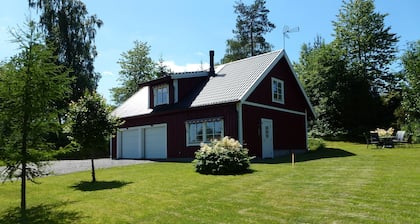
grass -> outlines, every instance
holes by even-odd
[[[25,218],[33,223],[420,223],[420,147],[385,149],[366,148],[366,145],[338,142],[327,142],[327,148],[296,156],[297,163],[292,168],[289,158],[259,161],[252,164],[253,173],[241,175],[218,176],[196,174],[191,163],[176,163],[166,162],[137,165],[98,170],[97,175],[99,182],[94,184],[90,183],[90,172],[83,172],[37,179],[41,184],[28,184],[28,212]],[[19,212],[20,188],[19,182],[7,182],[0,185],[0,223],[20,223],[22,219]]]

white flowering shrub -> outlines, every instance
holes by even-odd
[[[250,160],[254,158],[248,155],[248,149],[242,147],[242,145],[236,140],[227,136],[220,140],[214,140],[209,144],[201,144],[201,148],[195,154],[195,160],[194,160],[196,171],[203,174],[236,174],[249,172]]]

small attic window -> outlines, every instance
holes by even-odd
[[[284,104],[284,81],[280,80],[281,79],[272,78],[272,101],[278,103]]]
[[[154,105],[156,106],[165,104],[169,104],[169,85],[167,84],[163,84],[165,85],[160,85],[156,86],[153,88],[154,100]]]

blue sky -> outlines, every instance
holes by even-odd
[[[104,26],[97,33],[96,44],[99,54],[95,61],[95,70],[103,75],[99,83],[98,91],[110,101],[109,89],[118,85],[117,79],[120,68],[117,62],[121,57],[121,53],[131,49],[135,40],[146,42],[151,46],[151,56],[156,62],[161,56],[174,71],[186,71],[198,69],[202,63],[205,69],[208,63],[208,50],[215,49],[215,60],[219,62],[225,52],[226,40],[233,37],[232,30],[235,26],[236,15],[233,11],[234,0],[155,0],[151,1],[141,0],[84,0],[90,14],[95,14],[104,21]],[[332,22],[336,17],[342,4],[342,0],[324,0],[320,1],[304,0],[267,0],[266,6],[270,10],[269,18],[277,27],[265,37],[273,45],[275,50],[283,48],[283,38],[282,31],[284,26],[294,27],[299,26],[299,32],[289,34],[290,39],[286,39],[286,52],[291,60],[297,62],[302,44],[312,42],[318,34],[330,42],[332,38],[333,29]],[[407,42],[420,40],[420,31],[419,27],[420,19],[420,0],[375,0],[376,11],[389,14],[385,20],[386,25],[391,27],[391,32],[397,33],[400,37],[399,49],[405,49]],[[16,46],[10,43],[11,37],[8,30],[24,23],[26,18],[30,13],[27,6],[27,0],[7,0],[2,2],[0,10],[0,60],[4,60],[17,53]],[[251,4],[254,0],[244,0],[245,4]]]

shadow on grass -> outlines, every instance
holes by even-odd
[[[329,158],[337,158],[344,157],[355,156],[356,154],[340,149],[334,148],[323,148],[325,149],[320,149],[316,151],[310,151],[306,153],[302,154],[295,154],[295,161],[296,163]],[[252,161],[252,163],[274,164],[285,163],[290,163],[291,161],[291,157],[290,155],[286,155],[279,158],[271,159],[263,159],[265,160],[260,159]]]
[[[249,174],[253,174],[251,173],[257,172],[257,170],[251,169],[247,169],[242,171],[236,172],[223,172],[219,173],[203,172],[196,172],[202,175],[219,176],[239,176]]]
[[[78,212],[70,211],[65,211],[60,208],[64,206],[69,203],[56,203],[52,204],[43,204],[36,206],[28,208],[25,213],[22,213],[19,207],[12,208],[1,214],[0,223],[9,223],[24,224],[28,223],[35,224],[42,224],[46,223],[51,224],[57,224],[78,223],[83,218]]]
[[[70,187],[77,190],[84,191],[94,191],[111,189],[120,188],[132,183],[133,182],[115,181],[100,181],[92,182],[86,181],[82,181]]]

